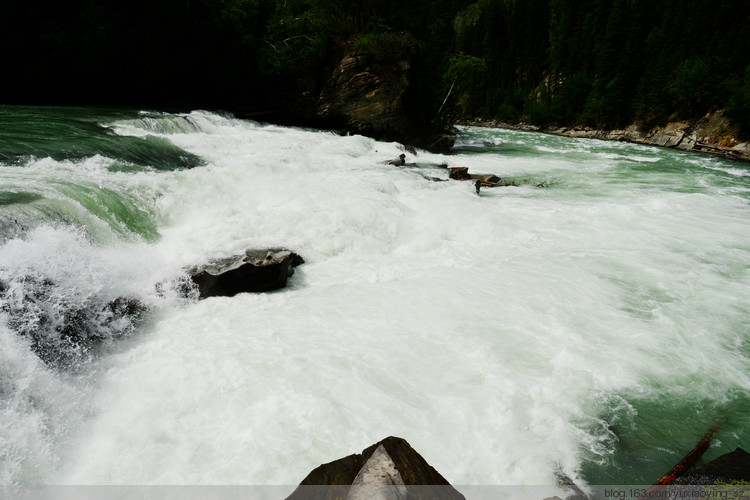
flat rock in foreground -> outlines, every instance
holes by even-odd
[[[354,454],[320,466],[311,472],[287,500],[357,500],[365,498],[373,500],[415,500],[427,499],[464,500],[463,496],[457,490],[402,438],[389,437],[363,450],[362,454]]]

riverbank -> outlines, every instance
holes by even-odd
[[[472,120],[462,123],[467,125],[518,130],[534,131],[567,137],[622,141],[717,155],[727,159],[750,162],[750,142],[739,140],[732,132],[728,121],[721,110],[707,114],[699,120],[670,122],[665,125],[644,129],[642,124],[635,123],[624,129],[600,130],[587,127],[546,127],[523,123],[511,123],[489,120]]]

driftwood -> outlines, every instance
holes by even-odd
[[[694,448],[676,465],[665,475],[660,478],[656,483],[654,488],[648,491],[655,490],[659,486],[672,484],[677,478],[681,476],[691,468],[695,463],[705,452],[709,447],[711,442],[721,426],[718,422],[705,434]]]
[[[474,181],[476,192],[479,194],[481,187],[500,187],[519,186],[515,179],[507,180],[508,179],[503,179],[493,174],[470,174],[467,167],[455,167],[450,169],[449,178],[455,180]],[[547,187],[549,184],[545,181],[535,185],[538,187]],[[529,181],[525,179],[520,182],[524,184]]]
[[[449,170],[449,178],[447,179],[430,176],[422,174],[421,176],[430,181],[439,182],[450,180],[472,181],[478,195],[482,187],[505,187],[512,186],[516,187],[522,184],[526,184],[530,181],[524,179],[517,183],[515,179],[504,179],[492,174],[470,174],[467,167],[449,167],[445,162],[436,166],[440,168],[444,168]],[[416,167],[416,163],[406,163],[405,158],[406,154],[400,154],[398,158],[383,162],[384,164],[396,166]],[[544,180],[543,182],[536,184],[536,187],[547,187],[551,184]]]

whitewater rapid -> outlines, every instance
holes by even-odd
[[[121,296],[136,297],[150,307],[143,322],[111,327],[110,339],[72,371],[47,366],[31,352],[26,338],[1,325],[0,484],[296,484],[317,465],[354,453],[389,435],[402,436],[453,484],[554,485],[558,470],[584,484],[647,484],[674,465],[718,418],[726,421],[713,453],[750,445],[746,419],[750,402],[750,279],[750,169],[724,160],[635,145],[560,138],[525,132],[462,128],[455,155],[406,154],[415,165],[401,168],[383,164],[403,152],[398,144],[322,131],[266,125],[200,110],[187,114],[142,112],[99,121],[113,140],[159,139],[201,160],[185,168],[157,168],[101,154],[65,159],[32,156],[0,172],[40,200],[0,206],[29,221],[0,240],[0,276],[49,276],[67,303],[93,304]],[[284,291],[196,301],[183,298],[171,287],[188,266],[255,248],[292,248],[305,259]],[[515,180],[520,186],[475,191],[470,183],[429,181],[426,177],[448,178],[442,163]]]

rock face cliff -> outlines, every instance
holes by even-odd
[[[408,34],[390,34],[385,48],[382,44],[350,50],[335,69],[320,93],[316,113],[325,123],[352,133],[362,134],[382,140],[398,141],[435,152],[447,152],[453,144],[453,137],[431,124],[417,122],[407,115],[404,108],[403,97],[409,85],[409,71],[411,67],[411,55],[409,51],[391,48],[407,46]]]
[[[351,130],[360,133],[398,134],[403,132],[406,117],[403,111],[402,97],[409,84],[407,76],[411,62],[402,58],[387,66],[379,65],[375,66],[375,56],[362,50],[356,50],[346,55],[335,70],[320,95],[318,113],[322,118],[339,121]]]

